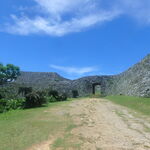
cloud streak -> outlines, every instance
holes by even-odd
[[[26,35],[35,34],[45,34],[53,36],[62,36],[71,33],[76,32],[80,32],[88,28],[98,24],[102,24],[113,20],[118,17],[122,15],[126,15],[130,17],[134,18],[143,23],[150,24],[150,0],[135,0],[137,1],[129,0],[111,0],[113,1],[107,0],[31,0],[35,2],[35,4],[32,8],[33,15],[29,15],[27,11],[23,10],[23,15],[19,16],[12,14],[11,17],[13,23],[7,23],[3,29],[3,31],[14,34]]]
[[[52,24],[46,19],[41,17],[37,17],[33,20],[32,20],[27,17],[25,17],[19,18],[15,16],[11,16],[15,22],[15,25],[13,26],[8,25],[6,29],[7,32],[17,34],[23,35],[27,35],[36,33],[40,34],[41,33],[47,34],[49,35],[62,36],[69,33],[75,32],[79,32],[83,30],[85,28],[87,28],[99,22],[100,23],[102,23],[106,21],[109,21],[116,15],[109,12],[106,13],[104,12],[100,14],[93,14],[79,18],[73,18],[72,20],[68,21],[61,22],[52,23]]]
[[[50,65],[51,68],[64,72],[68,74],[85,75],[83,74],[90,73],[98,70],[96,69],[98,68],[92,67],[85,67],[81,68],[73,67],[67,67],[55,65]]]

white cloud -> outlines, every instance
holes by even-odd
[[[89,0],[31,0],[37,3],[36,4],[33,9],[29,10],[33,12],[33,15],[28,15],[27,9],[22,9],[24,15],[19,17],[13,14],[11,17],[14,23],[10,23],[6,25],[3,29],[7,32],[15,34],[25,35],[34,34],[46,34],[54,36],[62,36],[69,33],[75,32],[79,32],[85,29],[93,26],[97,24],[101,24],[112,20],[122,15],[127,15],[134,18],[143,23],[150,24],[150,0],[134,0],[136,1],[130,0]]]
[[[98,70],[96,69],[98,68],[92,67],[85,67],[81,68],[71,67],[67,67],[55,65],[50,65],[51,68],[64,72],[68,74],[85,75],[83,74],[90,73]]]
[[[79,10],[79,8],[82,4],[86,4],[89,0],[88,1],[86,0],[82,1],[84,0],[33,0],[36,1],[39,6],[40,7],[44,10],[42,11],[47,11],[48,13],[56,15],[57,14],[63,14],[67,12],[72,12],[74,8],[77,8],[77,6]]]
[[[37,4],[38,5],[34,8],[41,10],[36,15],[31,17],[26,15],[19,17],[15,15],[11,15],[11,17],[14,22],[14,24],[8,24],[5,29],[7,32],[11,33],[24,35],[45,33],[43,34],[45,34],[57,36],[61,36],[72,32],[77,32],[81,31],[86,28],[90,27],[98,23],[100,24],[101,23],[112,20],[114,17],[118,16],[119,11],[118,11],[114,9],[108,10],[104,10],[97,6],[99,4],[98,0],[45,0],[34,0]]]
[[[131,0],[123,0],[122,3],[122,7],[124,8],[122,8],[127,15],[132,17],[136,19],[141,23],[148,24],[150,25],[150,0],[135,0],[137,1]]]
[[[13,15],[12,17],[15,22],[16,22],[14,26],[8,26],[7,28],[7,32],[12,33],[14,33],[24,35],[32,34],[37,33],[43,33],[51,35],[61,36],[72,32],[78,32],[99,22],[100,23],[111,20],[114,17],[115,13],[115,11],[113,15],[111,12],[103,12],[100,14],[91,14],[87,16],[85,16],[81,18],[71,18],[73,19],[69,21],[59,22],[53,23],[49,22],[48,18],[37,17],[33,20],[32,20],[27,17],[25,17],[19,18]]]

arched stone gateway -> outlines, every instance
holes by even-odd
[[[92,86],[92,94],[94,94],[95,96],[96,92],[96,87],[99,86],[99,87],[100,88],[101,84],[102,83],[93,83]],[[100,89],[99,88],[99,94],[100,94]]]
[[[84,97],[84,96],[88,96],[92,94],[96,94],[94,93],[97,91],[97,94],[99,91],[99,94],[106,95],[107,95],[107,92],[108,94],[110,87],[111,89],[111,81],[112,77],[110,76],[88,76],[90,77],[85,77],[72,81],[72,83],[70,87],[68,88],[70,89],[74,89],[78,90],[79,94],[79,96]],[[98,90],[95,89],[97,89],[97,86],[100,86]]]

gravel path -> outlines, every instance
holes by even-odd
[[[104,99],[87,98],[72,102],[65,111],[65,113],[69,114],[72,118],[77,127],[71,130],[71,134],[73,135],[82,142],[80,150],[150,150],[150,118],[141,115],[125,107],[120,106],[113,103],[109,101]],[[53,137],[48,141],[44,142],[27,150],[51,150],[53,143],[58,137]],[[63,115],[65,110],[60,107],[58,115]],[[67,148],[66,150],[77,150],[72,148]],[[58,150],[64,150],[63,148],[58,148]],[[63,137],[63,135],[60,136]]]
[[[90,100],[85,100],[77,101],[70,105],[72,106],[72,107],[70,114],[74,116],[74,120],[79,123],[81,124],[82,121],[82,126],[79,126],[79,127],[72,130],[72,133],[78,136],[81,136],[84,140],[84,144],[83,144],[81,149],[86,150],[150,150],[150,130],[148,131],[150,128],[150,123],[148,118],[145,118],[126,108],[118,105],[114,104],[113,103],[103,99],[88,99]]]

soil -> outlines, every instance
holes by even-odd
[[[69,104],[69,109],[67,109],[67,113],[69,113],[73,120],[76,125],[76,127],[71,130],[71,134],[72,134],[82,141],[80,149],[83,150],[150,150],[150,118],[146,117],[127,108],[113,103],[107,100],[103,99],[89,98],[90,99],[84,99],[78,100]],[[54,140],[58,137],[52,137],[49,142],[45,142],[33,147],[29,150],[50,150]],[[71,150],[74,148],[67,148],[67,150]],[[59,150],[62,148],[58,148]]]

